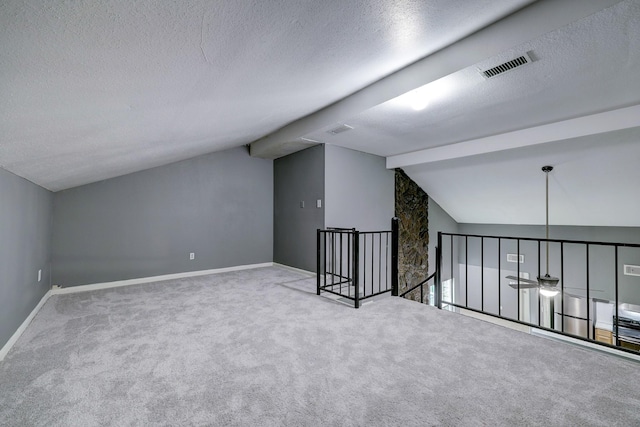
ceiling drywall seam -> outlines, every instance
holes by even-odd
[[[474,64],[519,44],[523,43],[591,15],[620,2],[620,0],[586,0],[578,2],[571,0],[540,0],[479,31],[370,85],[312,114],[302,118],[251,144],[251,155],[256,157],[275,158],[281,156],[279,148],[286,144],[290,154],[292,146],[298,138],[318,129],[349,118],[367,109],[394,98],[404,93]]]
[[[603,133],[636,127],[640,127],[640,105],[633,106],[539,126],[492,136],[412,152],[388,157],[386,164],[388,169],[404,167],[447,160],[536,145],[565,140],[578,137]]]

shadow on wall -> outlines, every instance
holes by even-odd
[[[399,253],[398,257],[399,287],[400,293],[424,280],[427,276],[428,268],[428,245],[429,241],[428,224],[428,195],[400,169],[395,169],[395,215],[399,220]],[[420,290],[417,289],[406,297],[412,300],[420,301]],[[425,303],[429,295],[425,295]]]

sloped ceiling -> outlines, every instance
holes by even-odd
[[[547,163],[556,167],[551,176],[551,224],[640,226],[640,199],[636,195],[640,155],[640,0],[615,0],[460,0],[319,2],[310,0],[244,1],[116,1],[10,0],[0,3],[0,167],[56,191],[248,143],[252,154],[272,159],[308,146],[312,140],[385,156],[388,168],[401,167],[458,221],[472,223],[543,224],[543,174],[539,169]],[[534,62],[487,81],[477,70],[494,66],[527,52]],[[431,95],[425,110],[414,111],[407,100],[415,90]],[[354,129],[336,136],[326,131],[345,122]]]
[[[8,0],[0,3],[0,166],[42,186],[55,191],[124,174],[231,147],[248,144],[359,89],[490,24],[532,1],[525,0],[439,0],[419,1],[361,0],[345,2],[306,0],[195,1],[169,0],[116,1]]]
[[[559,225],[640,226],[640,198],[634,196],[640,180],[640,1],[623,1],[449,74],[418,89],[430,95],[427,107],[420,111],[411,110],[410,95],[403,95],[341,120],[355,129],[335,135],[327,132],[335,122],[307,134],[306,138],[385,156],[389,167],[400,167],[457,221],[467,223],[544,224],[544,175],[540,170],[543,165],[556,166],[551,174],[550,223]],[[533,62],[491,79],[485,79],[478,71],[495,66],[528,52]]]
[[[555,168],[549,175],[550,224],[557,225],[640,226],[637,191],[640,183],[640,127],[514,149],[409,166],[403,169],[435,200],[460,223],[517,224],[545,224],[545,177],[540,167],[551,164]]]

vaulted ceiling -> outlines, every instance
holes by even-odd
[[[556,165],[552,181],[552,222],[560,224],[640,226],[640,199],[632,195],[640,180],[640,62],[640,1],[636,0],[454,0],[359,0],[347,2],[302,0],[248,1],[118,1],[8,0],[0,3],[0,167],[54,191],[69,188],[248,143],[253,155],[274,158],[320,141],[387,157],[388,167],[401,167],[459,222],[541,223],[542,164]],[[532,62],[488,80],[478,72],[527,53]],[[411,96],[427,94],[425,109],[413,111]],[[354,129],[335,135],[326,132],[345,122]]]

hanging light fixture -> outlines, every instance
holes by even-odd
[[[549,173],[553,170],[553,166],[543,166],[542,169],[546,176],[546,253],[546,274],[543,276],[538,276],[537,278],[540,289],[540,294],[544,296],[551,297],[556,296],[559,292],[557,285],[560,279],[549,275],[549,198]]]

